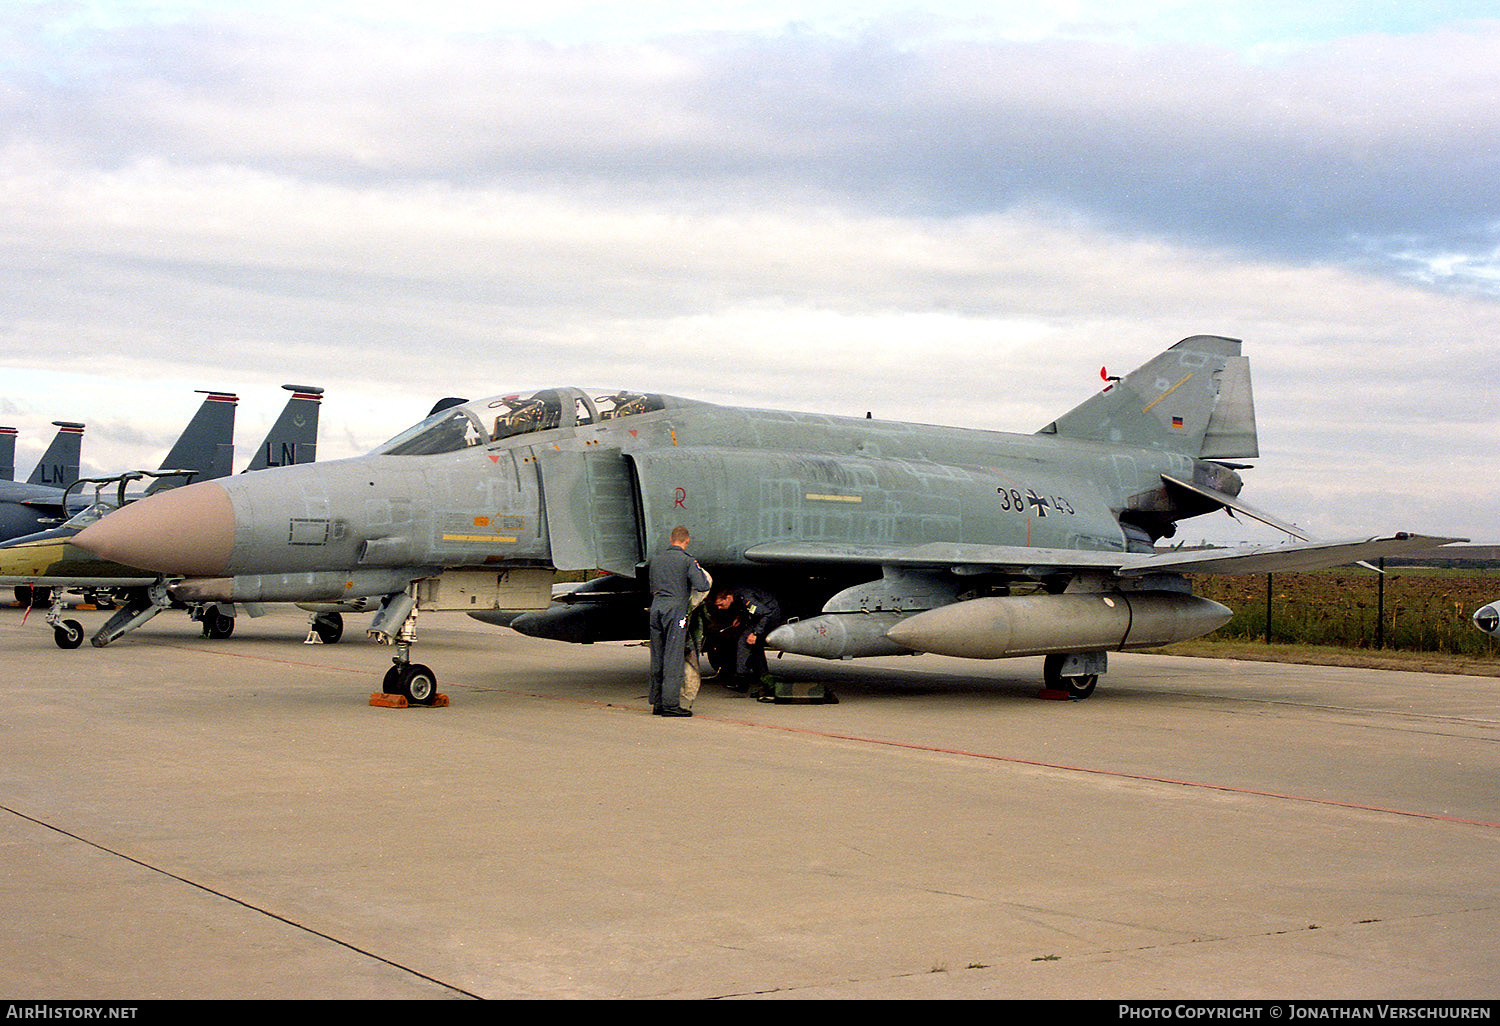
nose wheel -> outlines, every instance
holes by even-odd
[[[69,650],[79,648],[84,638],[83,626],[76,620],[67,619],[54,626],[54,639],[57,646],[62,649]]]
[[[45,616],[46,622],[53,628],[55,644],[61,649],[68,650],[79,648],[84,638],[83,626],[76,620],[63,618],[64,602],[64,594],[61,588],[51,589],[50,595],[46,589],[34,589],[32,594],[45,598],[48,610]]]
[[[382,683],[382,694],[403,697],[408,704],[426,706],[447,705],[447,697],[439,694],[436,675],[430,667],[410,661],[411,646],[415,643],[417,607],[412,596],[397,594],[386,597],[368,633],[378,643],[394,645],[396,652],[390,669],[386,671]]]
[[[407,662],[403,664],[398,658],[383,677],[382,693],[401,696],[414,705],[431,705],[436,702],[438,693],[435,673],[426,665]]]

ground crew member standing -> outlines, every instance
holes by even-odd
[[[681,707],[681,691],[684,679],[687,624],[693,591],[707,591],[711,586],[708,576],[686,549],[691,539],[686,527],[678,526],[671,531],[669,546],[651,559],[648,578],[652,596],[650,611],[651,674],[650,695],[653,714],[665,716],[692,716],[691,711]]]

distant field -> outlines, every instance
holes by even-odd
[[[1472,613],[1487,603],[1500,600],[1500,570],[1387,568],[1382,603],[1380,575],[1354,567],[1322,571],[1277,574],[1270,576],[1271,643],[1424,653],[1442,653],[1474,659],[1500,661],[1500,642],[1476,630],[1471,621]],[[1233,608],[1235,616],[1210,639],[1266,642],[1267,576],[1201,575],[1193,577],[1194,592]]]

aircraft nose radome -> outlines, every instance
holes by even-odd
[[[214,482],[200,482],[160,493],[132,502],[84,529],[73,540],[78,547],[114,562],[169,574],[188,576],[221,576],[230,562],[235,534],[234,511],[227,491]]]

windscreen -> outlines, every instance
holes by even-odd
[[[464,404],[437,412],[374,450],[377,455],[434,455],[561,427],[572,427],[659,411],[668,405],[661,395],[633,392],[602,393],[596,390],[585,393],[575,389],[544,389],[528,395],[507,395]]]
[[[488,439],[478,420],[462,406],[438,412],[396,436],[375,450],[375,454],[394,455],[429,455],[453,451],[484,443]]]

